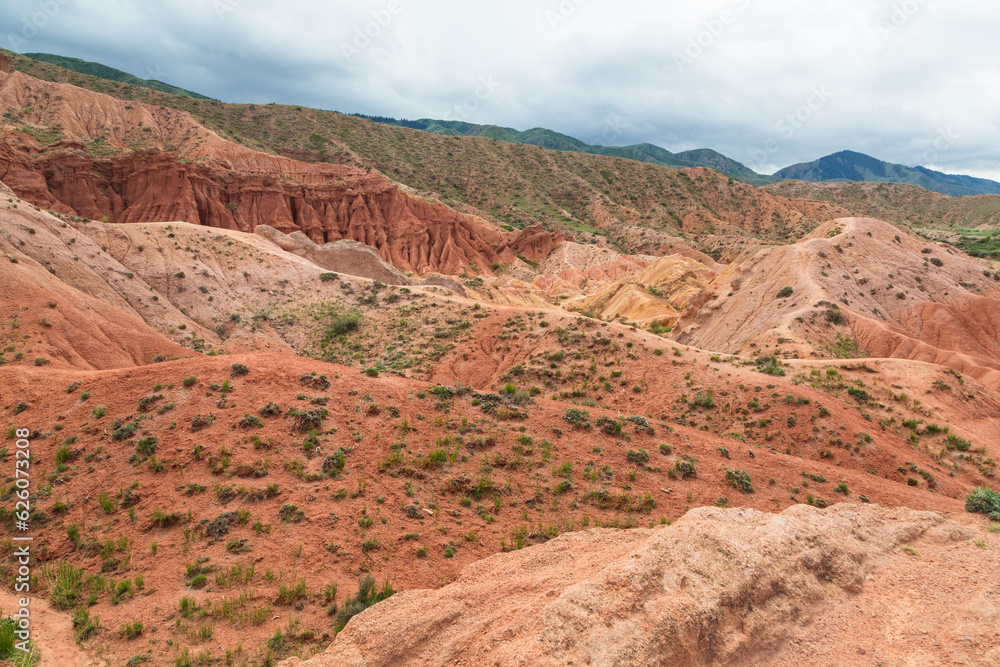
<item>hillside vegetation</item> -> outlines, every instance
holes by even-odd
[[[170,94],[206,100],[212,98],[157,80],[146,80],[129,73],[98,63],[86,61],[76,58],[44,53],[26,53],[25,56],[83,74],[94,76],[104,79],[143,87]]]

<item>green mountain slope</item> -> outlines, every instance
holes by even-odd
[[[435,197],[462,210],[473,209],[513,227],[538,224],[567,231],[582,240],[604,235],[629,251],[649,253],[679,237],[712,255],[728,257],[760,241],[783,242],[797,238],[822,221],[858,212],[910,224],[929,224],[937,217],[972,227],[991,224],[995,210],[985,202],[972,208],[968,197],[956,199],[913,187],[914,193],[895,203],[880,195],[849,197],[811,190],[846,183],[813,184],[789,181],[760,189],[710,170],[667,168],[653,159],[693,157],[725,164],[726,158],[711,151],[675,155],[651,145],[606,150],[620,153],[631,150],[630,158],[567,150],[550,150],[514,141],[522,134],[507,128],[440,121],[405,121],[419,128],[381,123],[349,115],[297,106],[232,104],[167,94],[139,86],[95,77],[9,52],[12,69],[47,81],[64,82],[125,100],[156,104],[186,111],[207,127],[250,148],[307,161],[338,163],[373,168],[429,197]],[[919,198],[923,213],[910,217],[897,207],[915,203]],[[536,141],[552,137],[543,130],[533,134]],[[436,125],[439,132],[417,129]]]
[[[649,143],[621,147],[591,145],[570,136],[543,128],[534,128],[524,131],[493,125],[480,125],[459,121],[427,119],[404,120],[388,117],[351,114],[357,117],[388,125],[453,137],[479,137],[515,144],[531,145],[550,150],[623,158],[673,168],[706,167],[748,184],[762,186],[785,180],[798,180],[810,182],[876,182],[910,184],[950,196],[962,196],[1000,193],[1000,183],[963,175],[951,175],[921,167],[910,168],[903,165],[884,162],[870,156],[851,151],[842,151],[811,162],[789,166],[770,176],[757,173],[741,163],[711,149],[698,149],[675,153]],[[23,54],[35,62],[42,62],[85,75],[193,99],[207,100],[211,98],[158,81],[148,81],[104,65],[52,54]],[[43,78],[33,67],[23,63],[14,67]],[[84,86],[102,92],[110,92],[99,87]],[[318,147],[314,144],[300,147],[307,149]],[[284,151],[293,150],[291,146],[283,146]],[[73,80],[74,85],[83,85],[77,80]]]
[[[824,157],[812,162],[793,165],[777,172],[775,177],[812,182],[837,181],[898,183],[916,185],[933,191],[952,196],[991,194],[1000,194],[1000,183],[989,180],[960,175],[951,175],[920,167],[911,168],[903,165],[884,162],[864,154],[851,151],[842,151]]]
[[[773,183],[775,179],[757,174],[742,164],[709,149],[703,149],[676,154],[653,144],[645,143],[621,147],[591,145],[570,136],[543,128],[534,128],[524,131],[492,125],[479,125],[458,121],[423,119],[412,121],[379,116],[354,115],[380,123],[451,136],[480,136],[513,143],[532,145],[551,150],[567,151],[624,158],[675,168],[709,167],[726,175],[751,184]]]
[[[141,86],[169,94],[206,100],[212,98],[156,80],[145,80],[123,71],[98,63],[90,62],[75,58],[43,53],[31,53],[23,55],[77,72],[109,80]]]

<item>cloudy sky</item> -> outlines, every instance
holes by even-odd
[[[0,46],[20,52],[49,52],[101,62],[146,78],[155,78],[230,102],[275,102],[402,118],[447,118],[526,129],[540,125],[592,143],[611,145],[650,142],[674,151],[708,146],[764,173],[849,148],[884,160],[1000,179],[1000,4],[992,0],[705,0],[510,0],[478,3],[454,0],[5,0],[0,8]]]

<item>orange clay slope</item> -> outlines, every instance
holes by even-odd
[[[874,219],[847,218],[826,223],[797,244],[761,249],[731,264],[677,324],[677,341],[729,353],[786,355],[791,357],[902,358],[931,362],[977,378],[995,388],[1000,387],[1000,275],[990,263],[971,258],[949,246],[925,241],[911,232]]]

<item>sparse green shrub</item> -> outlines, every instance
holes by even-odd
[[[301,522],[304,518],[304,511],[300,509],[297,505],[285,503],[279,510],[279,517],[283,522],[294,523]]]
[[[323,420],[331,413],[325,408],[318,408],[314,410],[289,410],[288,414],[295,419],[295,428],[301,431],[307,431],[317,429],[323,425]]]
[[[761,357],[757,359],[757,371],[763,373],[774,376],[786,376],[785,370],[781,368],[781,364],[775,355],[772,355],[768,357]]]
[[[679,460],[675,465],[673,471],[676,477],[683,479],[690,477],[697,477],[696,467],[693,461],[687,460]]]
[[[74,608],[80,601],[83,568],[76,568],[66,562],[59,562],[53,567],[47,567],[43,569],[42,575],[48,586],[50,599],[57,610],[66,611]]]
[[[112,436],[114,440],[125,440],[131,438],[139,427],[140,423],[138,418],[129,423],[123,423],[122,420],[116,420],[112,425]]]
[[[754,489],[749,475],[746,471],[740,470],[728,470],[727,468],[725,479],[727,483],[744,494],[754,493]]]
[[[194,418],[193,416],[189,429],[193,432],[197,431],[209,426],[213,423],[215,418],[214,414],[210,413],[206,415],[197,414]]]
[[[322,465],[322,469],[323,473],[329,476],[334,476],[345,467],[346,461],[343,449],[339,449],[329,455],[325,458]]]
[[[262,426],[262,422],[257,416],[246,413],[237,423],[238,426],[242,428],[249,428],[258,427]]]
[[[267,417],[279,416],[282,414],[282,410],[278,403],[270,402],[265,405],[261,407],[258,411],[261,415]]]
[[[332,316],[330,322],[327,327],[322,342],[327,344],[331,342],[335,339],[353,332],[359,328],[360,320],[360,315],[356,312],[351,312],[347,313],[339,313]]]
[[[973,513],[987,514],[992,521],[1000,521],[1000,493],[984,487],[977,487],[967,495],[965,507],[966,511]]]
[[[825,314],[825,318],[827,322],[835,325],[839,325],[844,324],[845,318],[842,312],[838,309],[828,309]]]
[[[136,445],[135,452],[137,456],[143,459],[153,455],[157,449],[158,439],[151,434],[140,439]]]
[[[131,640],[142,634],[143,628],[143,624],[141,619],[137,619],[124,625],[119,628],[119,635],[126,640]]]
[[[596,420],[595,425],[598,426],[605,435],[614,436],[620,435],[622,431],[622,423],[616,419],[612,419],[606,416],[601,416]]]
[[[336,615],[334,625],[335,634],[340,632],[352,618],[366,609],[392,596],[395,592],[390,579],[385,579],[380,590],[376,586],[376,580],[370,576],[366,576],[364,579],[360,580],[357,594],[348,598],[343,607]]]
[[[590,413],[587,411],[574,408],[569,408],[566,412],[564,419],[576,428],[589,430],[591,427],[590,420]]]
[[[707,409],[712,409],[715,405],[715,403],[712,390],[709,390],[705,393],[699,392],[693,400],[692,403],[693,405]]]
[[[632,462],[640,466],[645,465],[649,460],[649,454],[643,448],[636,451],[628,450],[626,457],[628,461]]]
[[[117,499],[113,498],[106,492],[101,492],[98,496],[98,500],[99,504],[106,514],[112,514],[118,509],[118,503]],[[78,528],[77,530],[77,540],[78,538]]]
[[[308,590],[307,585],[304,579],[300,579],[297,583],[291,585],[281,584],[279,588],[277,604],[290,605],[306,595]]]

